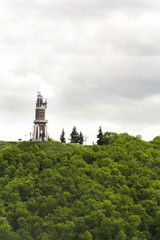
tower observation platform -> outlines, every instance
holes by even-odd
[[[47,100],[44,101],[43,97],[40,92],[38,92],[37,97],[35,113],[35,119],[33,123],[34,123],[33,132],[33,141],[48,141],[47,124],[48,122],[49,121],[45,119],[47,106]]]

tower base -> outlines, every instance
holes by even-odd
[[[39,123],[35,123],[33,130],[33,137],[32,141],[48,141],[48,139],[47,128],[46,123],[42,123],[43,122]]]

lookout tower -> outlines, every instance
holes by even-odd
[[[44,102],[43,97],[40,92],[38,92],[37,97],[35,113],[34,127],[33,132],[33,141],[48,141],[47,126],[48,120],[45,120],[46,110],[47,106],[47,102],[46,98]]]

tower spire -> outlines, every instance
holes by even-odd
[[[45,119],[47,104],[47,100],[45,100],[44,102],[43,97],[39,91],[37,94],[36,107],[35,112],[35,116],[33,132],[33,141],[48,141],[47,126],[48,120]]]

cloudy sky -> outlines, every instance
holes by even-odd
[[[150,140],[160,134],[160,0],[46,0],[0,0],[0,107],[1,111],[0,124],[0,140],[6,140],[29,139],[29,133],[32,132],[37,91],[41,91],[42,95],[48,99],[48,105],[47,114],[49,135],[54,139],[58,139],[64,127],[67,140],[74,125],[88,138],[87,143],[95,142],[99,126],[102,126],[103,131],[126,132],[132,135],[141,134],[144,140]]]

